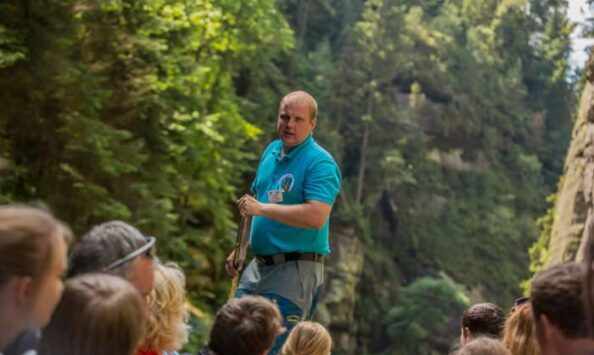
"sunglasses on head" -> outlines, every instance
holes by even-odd
[[[514,307],[517,307],[523,304],[528,302],[531,299],[528,297],[521,297],[514,300]]]
[[[104,269],[104,271],[110,271],[119,267],[131,261],[137,257],[143,255],[146,257],[153,259],[154,257],[154,246],[156,242],[156,237],[150,236],[145,238],[147,242],[142,246],[136,250],[127,255],[122,258],[115,261]]]

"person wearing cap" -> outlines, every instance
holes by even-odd
[[[154,246],[156,239],[152,237],[146,237],[134,227],[124,222],[118,221],[110,221],[93,227],[89,232],[84,235],[74,247],[69,260],[68,278],[85,273],[107,273],[122,277],[131,283],[140,293],[143,297],[148,295],[154,287]]]
[[[247,294],[261,295],[273,300],[279,305],[287,330],[291,329],[298,321],[311,316],[316,296],[323,281],[323,257],[330,253],[329,238],[329,217],[341,184],[340,170],[332,156],[316,142],[312,135],[317,123],[317,103],[311,95],[303,91],[297,91],[284,96],[279,106],[276,128],[279,138],[270,143],[262,155],[252,187],[253,196],[246,194],[237,201],[242,216],[253,216],[251,230],[251,248],[255,257],[242,273],[236,293],[237,297]],[[234,276],[240,271],[235,268],[232,252],[227,259],[226,268],[230,275]],[[284,342],[287,333],[278,339],[270,354],[276,354]]]

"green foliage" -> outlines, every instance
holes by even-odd
[[[548,249],[551,238],[553,224],[555,215],[554,216],[555,203],[557,198],[557,194],[552,194],[547,197],[547,200],[549,207],[545,215],[538,219],[536,223],[540,233],[538,240],[529,248],[530,262],[530,272],[534,274],[540,271],[548,261]],[[528,293],[531,280],[527,279],[522,285],[525,293]]]
[[[527,252],[538,234],[535,222],[545,209],[545,198],[554,188],[561,169],[571,127],[572,83],[567,82],[570,25],[563,16],[565,4],[553,3],[542,13],[527,13],[527,1],[484,1],[474,0],[434,2],[377,0],[366,2],[360,21],[355,24],[339,58],[331,109],[338,118],[337,129],[344,138],[343,151],[344,200],[359,204],[358,210],[371,221],[370,239],[365,239],[369,275],[399,273],[403,280],[413,280],[442,270],[480,297],[506,306],[521,292],[520,283],[528,277],[529,256]],[[402,290],[394,286],[382,292],[366,286],[361,289],[361,296],[375,299],[362,301],[357,314],[368,322],[373,322],[374,307],[385,310],[389,300],[401,296]],[[365,349],[376,352],[391,341],[370,334],[361,326]],[[412,327],[411,334],[398,338],[399,343],[424,332],[423,327]],[[412,346],[403,353],[419,353]]]
[[[8,30],[5,26],[0,26],[0,68],[7,67],[14,64],[18,61],[26,58],[26,48],[22,45],[22,41],[19,37],[18,34],[13,31]]]
[[[384,353],[389,354],[438,354],[447,353],[453,340],[450,335],[452,328],[458,329],[458,321],[465,308],[469,305],[469,301],[462,291],[460,286],[445,278],[438,278],[424,277],[416,280],[411,284],[401,289],[396,305],[387,312],[384,319],[385,331],[392,345]]]
[[[242,175],[248,170],[248,162],[257,157],[244,147],[259,136],[261,130],[247,121],[234,85],[235,73],[240,67],[271,63],[274,57],[292,48],[292,32],[272,1],[197,0],[99,1],[52,0],[47,2],[10,1],[0,4],[0,102],[6,108],[0,116],[0,160],[11,168],[0,170],[0,189],[2,202],[42,200],[80,234],[97,222],[113,219],[128,220],[146,233],[158,236],[161,258],[176,260],[186,271],[192,302],[210,313],[225,300],[229,281],[221,268],[232,243],[231,231],[235,228],[233,204]]]

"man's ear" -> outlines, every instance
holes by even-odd
[[[545,314],[540,314],[539,319],[537,330],[541,333],[540,335],[543,339],[548,341],[555,340],[559,337],[559,331],[555,325],[551,322]]]
[[[29,276],[25,276],[23,277],[16,277],[13,281],[14,294],[15,300],[18,306],[29,306],[33,295],[33,279]]]
[[[462,332],[464,343],[466,343],[470,341],[471,335],[470,329],[467,327],[463,327],[462,330]]]

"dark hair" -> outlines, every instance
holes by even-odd
[[[263,297],[253,296],[244,296],[244,297],[228,301],[216,314],[209,341],[209,349],[213,351],[218,355],[259,355],[271,348],[276,337],[283,331],[282,318],[276,305]]]
[[[44,330],[39,349],[39,355],[130,355],[134,353],[144,334],[145,314],[144,304],[138,291],[130,284],[122,278],[105,274],[86,274],[71,279],[66,282],[62,298],[55,311],[49,324]]]
[[[563,264],[559,264],[537,274],[534,279],[531,286],[531,300],[535,321],[538,325],[540,315],[545,314],[549,321],[553,324],[567,337],[572,338],[588,337],[588,329],[585,315],[582,295],[584,270],[581,264],[570,262]]]
[[[132,226],[122,221],[110,221],[96,226],[86,233],[74,247],[70,256],[68,276],[70,277],[85,273],[102,272],[111,264],[115,261],[122,258],[138,249],[147,243],[145,238],[142,233]],[[126,277],[128,263],[121,267],[114,269],[113,273]]]
[[[498,306],[492,303],[479,303],[481,304],[476,304],[464,311],[461,323],[461,328],[468,328],[473,337],[484,335],[497,338],[500,338],[505,320],[505,315],[502,309]]]
[[[72,237],[70,229],[64,224],[56,219],[48,212],[31,207],[11,205],[0,206],[0,286],[5,284],[12,276],[27,276],[37,279],[44,275],[53,259],[53,252],[56,248],[51,244],[55,243],[54,238],[62,238],[68,243]]]

